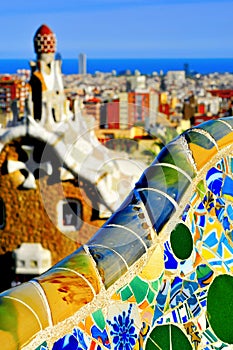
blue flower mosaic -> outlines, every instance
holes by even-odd
[[[107,319],[107,323],[111,326],[110,336],[111,334],[113,342],[114,348],[114,349],[119,350],[129,350],[133,349],[136,343],[137,337],[136,329],[134,325],[134,320],[130,317],[132,309],[132,305],[131,303],[128,311],[128,315],[124,310],[121,315],[115,316],[113,317],[114,323]]]

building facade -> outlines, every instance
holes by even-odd
[[[78,58],[78,62],[79,74],[86,74],[87,72],[86,54],[82,53],[80,53]]]

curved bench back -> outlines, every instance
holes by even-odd
[[[0,341],[3,349],[99,349],[214,349],[221,349],[233,343],[233,335],[232,328],[233,316],[232,290],[233,249],[232,240],[233,216],[233,117],[208,122],[187,131],[165,146],[153,163],[145,171],[126,200],[87,244],[54,266],[48,271],[37,278],[0,294]]]

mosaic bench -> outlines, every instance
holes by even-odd
[[[207,122],[185,132],[162,149],[157,158],[145,171],[123,204],[85,245],[38,277],[28,282],[6,291],[0,295],[0,347],[5,350],[23,349],[52,350],[64,349],[93,350],[114,349],[119,350],[142,349],[151,350],[232,349],[233,339],[233,245],[232,240],[233,222],[233,116]]]

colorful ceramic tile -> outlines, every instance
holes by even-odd
[[[140,331],[139,336],[137,340],[136,344],[134,348],[136,350],[144,350],[145,346],[144,345],[146,341],[146,339],[150,331],[150,327],[147,322],[142,322],[142,327]]]
[[[153,165],[146,169],[144,173],[140,179],[136,184],[136,189],[145,189],[143,188],[158,190],[161,192],[165,193],[170,197],[174,199],[178,203],[179,203],[185,191],[186,191],[192,180],[191,180],[190,176],[183,171],[178,168],[174,168],[168,165],[162,165],[156,164],[158,165]]]
[[[129,350],[154,350],[159,349],[189,350],[231,349],[233,342],[232,335],[233,253],[233,158],[228,149],[226,155],[222,158],[216,157],[216,163],[208,161],[224,144],[231,144],[233,122],[233,118],[227,118],[222,121],[212,122],[194,130],[189,131],[166,146],[150,168],[145,172],[128,198],[116,212],[87,244],[59,263],[46,273],[28,284],[20,286],[0,296],[0,339],[3,348],[15,349],[24,346],[42,330],[52,324],[63,327],[69,324],[69,317],[77,317],[77,326],[59,339],[59,332],[51,350],[69,349],[88,350],[124,349]],[[196,175],[195,165],[201,171],[192,183],[192,190],[186,203],[180,202],[191,181]],[[178,208],[180,217],[173,222],[172,230],[168,232],[166,224]],[[78,311],[88,303],[91,311],[85,318]],[[37,350],[47,349],[47,343],[37,338]],[[117,281],[117,289],[107,289]]]
[[[232,130],[233,126],[233,120],[232,116],[228,117],[221,118],[225,124],[226,122],[230,127]]]
[[[66,335],[60,339],[55,342],[52,348],[52,350],[71,350],[75,349],[80,350],[86,350],[90,348],[94,348],[92,343],[91,345],[91,339],[84,334],[80,329],[76,328],[74,328],[72,333]]]
[[[206,194],[206,189],[205,184],[203,180],[201,180],[198,184],[197,183],[196,190],[201,198],[202,200]]]
[[[51,325],[51,312],[47,304],[47,301],[41,289],[39,284],[30,282],[19,285],[17,288],[10,289],[6,295],[9,298],[13,301],[13,300],[17,301],[23,305],[31,312],[34,317],[35,328],[38,328],[38,323],[40,324],[40,328],[44,329],[50,325]]]
[[[171,197],[167,197],[167,195],[156,190],[152,189],[144,189],[140,191],[140,195],[153,226],[157,233],[158,234],[174,212],[177,208],[177,204],[173,198]]]
[[[199,331],[197,323],[196,323],[194,319],[194,321],[190,321],[184,324],[184,328],[186,332],[188,338],[191,343],[196,349],[200,347],[199,346],[201,342],[201,335]]]
[[[222,171],[224,174],[232,176],[233,167],[232,169],[233,164],[233,160],[231,156],[230,155],[226,155],[225,157],[220,159],[216,164],[216,168]]]
[[[152,350],[171,349],[178,350],[182,349],[187,350],[192,350],[192,347],[190,342],[183,330],[177,326],[171,324],[169,325],[164,325],[153,328],[148,337],[146,343],[146,350]]]
[[[107,252],[109,250],[113,252],[118,256],[125,262],[127,266],[130,266],[138,259],[147,252],[147,247],[142,239],[136,235],[134,231],[123,229],[125,228],[109,224],[100,229],[97,237],[93,237],[88,243],[87,246],[90,247],[90,253],[93,246],[97,248],[99,244],[101,249],[105,248]],[[101,244],[99,243],[101,240]]]
[[[97,273],[95,264],[91,256],[85,251],[83,247],[81,247],[76,251],[72,254],[64,259],[60,262],[55,265],[54,264],[54,268],[71,270],[78,274],[83,276],[88,282],[90,284],[91,284],[96,294],[98,293],[101,287],[98,274]]]
[[[76,271],[83,275],[88,279],[90,278],[90,279],[94,280],[93,276],[95,271],[95,266],[92,259],[83,247],[81,247],[78,249],[73,253],[65,258],[55,265],[54,264],[53,268],[65,268]]]
[[[87,244],[90,253],[95,261],[106,288],[108,288],[117,279],[126,272],[128,268],[142,256],[152,244],[152,236],[154,233],[152,227],[150,227],[150,220],[145,212],[144,205],[141,200],[139,195],[134,191],[131,195],[116,212]]]
[[[208,163],[209,159],[214,156],[217,152],[218,150],[214,142],[206,134],[198,132],[194,129],[195,130],[190,130],[185,133],[185,138],[192,153],[193,158],[195,162],[197,169],[200,170],[204,165]]]
[[[80,321],[79,328],[84,332],[86,333],[91,340],[91,348],[92,346],[96,346],[98,350],[103,349],[111,349],[111,345],[108,332],[107,331],[107,325],[105,317],[101,309],[98,309],[81,322]]]
[[[145,210],[144,205],[137,191],[134,190],[127,198],[120,207],[103,226],[103,228],[110,227],[118,227],[121,232],[121,239],[118,241],[122,243],[128,240],[129,231],[133,233],[138,240],[143,241],[142,243],[147,247],[151,246],[153,242],[153,234],[154,234],[150,220]],[[101,243],[104,238],[103,230],[99,230],[97,234],[93,238],[96,243]],[[94,240],[90,240],[91,243]]]
[[[73,270],[62,268],[57,267],[50,270],[46,273],[36,279],[40,284],[44,291],[46,295],[51,312],[53,324],[56,324],[61,321],[69,317],[79,310],[83,306],[92,301],[96,294],[96,291],[94,287],[91,282],[82,275]]]
[[[10,295],[10,291],[1,295],[0,302],[0,331],[1,347],[4,349],[14,349],[21,348],[26,345],[35,334],[44,329],[36,312],[29,306],[23,301],[17,298]],[[35,292],[34,295],[38,301],[42,306],[41,302]],[[43,309],[40,313],[40,316],[43,312]],[[34,301],[33,304],[35,306]]]
[[[206,177],[206,183],[209,190],[216,196],[220,196],[223,184],[223,172],[214,167],[213,167],[207,172]]]
[[[105,247],[103,247],[100,245],[96,245],[92,244],[94,245],[89,245],[88,249],[94,260],[102,280],[106,288],[108,288],[119,278],[128,270],[128,266],[126,262],[117,252]]]
[[[185,225],[182,223],[178,223],[174,229],[171,233],[170,237],[170,241],[171,247],[176,258],[181,259],[179,260],[184,260],[188,259],[191,255],[193,250],[193,240],[192,235],[189,228]]]
[[[212,120],[210,121],[202,124],[196,127],[199,129],[207,131],[215,140],[219,148],[223,147],[231,142],[233,137],[233,133],[230,126],[229,125],[224,123],[224,120]]]
[[[222,188],[222,193],[223,197],[231,201],[233,201],[233,179],[228,176],[227,175],[224,179],[223,185]]]
[[[40,346],[35,349],[36,350],[48,350],[48,347],[46,342],[43,342]]]
[[[111,343],[114,349],[119,350],[124,349],[133,350],[137,342],[139,335],[140,329],[142,328],[142,324],[138,310],[135,304],[116,303],[108,307],[107,323],[108,325],[108,331],[110,335]]]
[[[155,159],[152,164],[171,164],[178,168],[182,169],[183,170],[192,178],[194,178],[196,174],[196,170],[195,165],[190,154],[189,155],[189,150],[184,138],[182,137],[178,138],[166,145]]]
[[[148,260],[146,264],[143,268],[139,275],[139,276],[148,281],[152,281],[150,282],[153,283],[161,278],[162,275],[164,270],[164,253],[163,244],[157,244],[156,248],[154,250]]]
[[[214,273],[212,269],[206,264],[201,264],[196,267],[196,276],[198,283],[201,288],[203,288],[207,286],[212,282],[214,275]]]
[[[207,297],[207,316],[211,326],[214,332],[218,338],[224,342],[229,344],[233,344],[232,321],[233,323],[233,306],[232,302],[233,282],[233,277],[229,275],[225,274],[224,275],[220,275],[215,278],[209,289]]]
[[[174,255],[169,242],[167,240],[164,244],[164,256],[165,272],[173,271],[177,269],[178,265],[178,261]]]
[[[154,300],[157,293],[154,292],[157,292],[153,290],[148,283],[148,282],[137,276],[130,282],[129,286],[130,286],[136,301],[140,308],[142,308],[142,309],[153,303]]]

